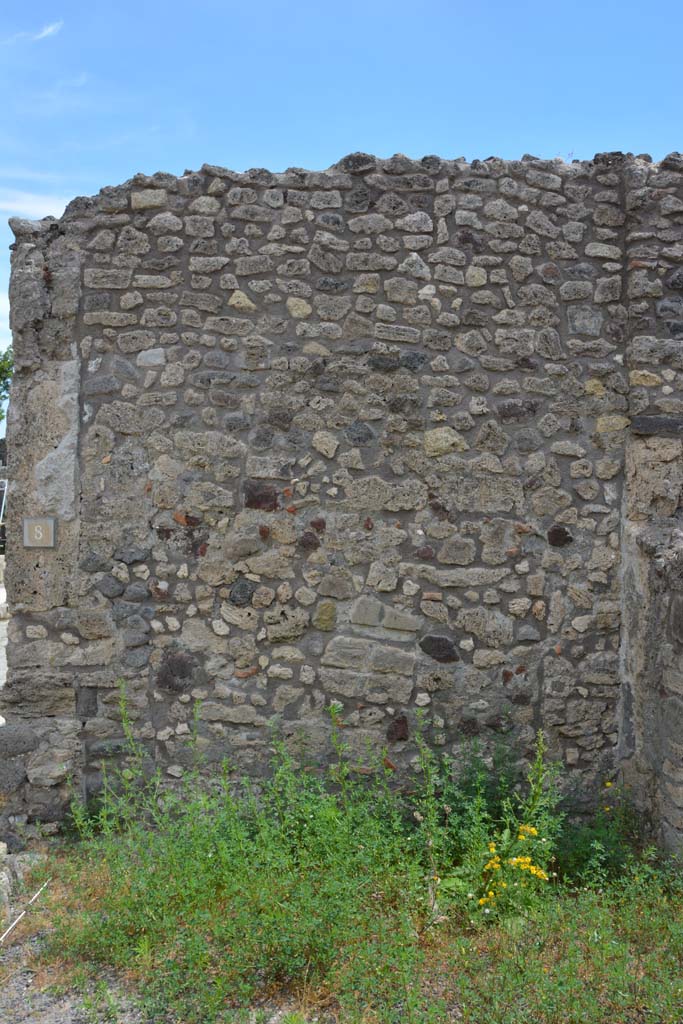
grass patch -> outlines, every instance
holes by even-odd
[[[129,767],[105,795],[95,816],[76,804],[73,818],[80,838],[61,860],[60,882],[50,907],[55,928],[48,956],[117,968],[136,986],[151,1018],[194,1024],[225,1024],[247,1020],[245,1009],[282,992],[302,1009],[291,1021],[337,1020],[346,1024],[438,1024],[456,1020],[478,1024],[680,1024],[683,1001],[683,882],[674,864],[660,863],[652,851],[634,852],[628,813],[608,786],[608,801],[591,824],[571,825],[561,809],[556,769],[546,763],[541,735],[534,764],[522,784],[504,765],[492,771],[476,753],[458,774],[421,744],[419,780],[410,794],[396,790],[390,773],[379,763],[370,775],[356,773],[337,729],[337,762],[322,773],[300,769],[277,744],[272,776],[257,792],[226,773],[209,788],[194,774],[174,793],[143,775],[141,752],[132,746]]]

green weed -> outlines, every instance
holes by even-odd
[[[56,923],[52,947],[59,955],[123,970],[145,993],[143,1004],[150,1017],[192,1024],[225,1024],[241,1020],[247,1008],[264,995],[286,991],[303,1005],[332,1003],[342,1024],[437,1024],[458,1018],[476,1024],[549,1024],[609,1021],[618,1024],[647,1019],[673,1024],[683,985],[683,886],[675,869],[659,863],[652,852],[636,855],[618,814],[604,822],[605,806],[591,825],[575,826],[560,808],[557,770],[547,762],[542,734],[526,778],[521,781],[503,757],[492,770],[476,750],[458,771],[419,740],[419,773],[410,793],[399,789],[379,757],[369,774],[356,772],[334,714],[336,762],[322,773],[295,763],[282,745],[275,741],[271,776],[257,789],[227,770],[208,787],[196,771],[175,792],[162,786],[128,731],[129,748],[125,771],[107,782],[99,807],[88,813],[76,803],[72,818],[80,839],[65,858],[53,912]]]

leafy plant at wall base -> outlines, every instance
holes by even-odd
[[[11,346],[4,352],[0,354],[0,423],[5,419],[5,404],[9,397],[9,393],[14,366],[13,361],[13,351]]]
[[[137,741],[121,688],[121,722],[127,741],[125,767],[107,778],[99,810],[89,815],[75,803],[73,819],[83,841],[64,861],[59,891],[68,895],[54,906],[54,956],[121,969],[144,989],[143,1003],[149,1018],[194,1024],[236,1024],[257,999],[286,989],[289,1000],[331,1002],[343,1024],[443,1024],[456,1018],[474,1024],[595,1024],[643,1019],[642,1006],[655,1006],[660,1024],[681,1024],[674,962],[683,955],[683,883],[652,856],[631,856],[618,877],[597,889],[576,876],[561,883],[553,877],[558,837],[569,843],[574,827],[560,812],[556,769],[547,763],[542,734],[523,786],[513,782],[506,771],[497,779],[478,750],[457,770],[419,738],[415,776],[406,792],[383,766],[381,753],[372,767],[356,764],[345,741],[340,714],[333,713],[334,764],[325,769],[297,762],[281,741],[274,737],[271,777],[257,784],[237,779],[227,766],[207,780],[197,759],[174,790],[150,771],[144,748]],[[576,981],[583,976],[597,979],[588,986]]]
[[[535,758],[528,772],[526,793],[507,795],[502,799],[500,819],[493,818],[487,806],[482,783],[457,826],[461,831],[462,858],[460,863],[439,879],[440,892],[459,903],[465,901],[470,917],[499,917],[523,911],[544,895],[554,874],[555,846],[562,823],[562,815],[558,810],[557,767],[546,762],[546,747],[543,733],[538,731]]]

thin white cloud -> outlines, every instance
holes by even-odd
[[[69,180],[69,176],[50,172],[44,172],[36,171],[23,167],[0,166],[0,180],[19,181],[30,181],[52,183]]]
[[[62,19],[44,26],[36,35],[32,36],[32,41],[39,41],[41,40],[57,34],[62,28],[64,23]]]
[[[48,216],[60,216],[69,201],[67,198],[11,189],[0,188],[0,212],[14,216],[20,216],[32,219],[38,219]]]
[[[12,45],[22,41],[37,42],[55,35],[61,30],[64,24],[64,20],[60,20],[45,25],[38,32],[20,31],[10,36],[0,40],[0,45]]]

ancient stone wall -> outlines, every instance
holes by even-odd
[[[455,757],[474,735],[488,748],[504,737],[524,759],[542,727],[576,791],[587,798],[621,767],[671,843],[683,835],[683,675],[677,665],[683,636],[683,583],[676,584],[683,445],[683,157],[662,161],[606,153],[589,162],[385,160],[354,153],[326,172],[236,173],[212,165],[182,176],[144,176],[71,204],[60,221],[16,222],[11,297],[17,371],[10,409],[9,680],[2,699],[0,782],[8,821],[59,820],[70,778],[96,793],[104,764],[124,750],[117,683],[124,680],[134,730],[170,778],[181,778],[192,758],[191,732],[208,768],[228,756],[240,771],[263,771],[275,723],[298,755],[319,760],[330,755],[328,705],[337,701],[349,746],[365,761],[385,748],[398,770],[412,770],[417,715],[430,742]],[[55,516],[58,536],[53,550],[21,547],[22,518]]]

